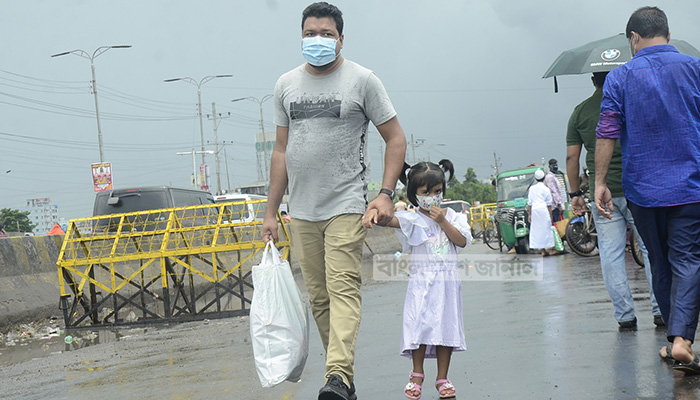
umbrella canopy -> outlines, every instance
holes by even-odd
[[[616,67],[623,64],[632,59],[628,41],[624,33],[619,34],[603,39],[591,42],[581,46],[563,52],[553,63],[545,73],[543,78],[554,77],[556,86],[556,76],[610,71]],[[677,48],[679,52],[696,57],[700,58],[700,52],[686,41],[671,39],[670,44]]]

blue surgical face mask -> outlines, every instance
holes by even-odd
[[[333,62],[336,58],[336,54],[335,52],[337,39],[318,36],[308,37],[302,39],[302,52],[307,61],[314,66],[323,66]]]

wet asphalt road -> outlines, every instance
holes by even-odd
[[[628,254],[628,269],[639,325],[637,330],[620,331],[612,315],[612,306],[602,281],[598,257],[586,258],[571,253],[542,259],[543,277],[542,281],[463,281],[465,330],[468,350],[454,355],[449,376],[455,385],[460,399],[700,399],[700,377],[682,377],[659,358],[656,351],[666,343],[665,330],[654,327],[644,274]],[[243,317],[150,328],[125,329],[105,337],[102,342],[71,351],[61,351],[49,346],[25,361],[7,356],[23,350],[0,347],[0,399],[316,399],[318,390],[323,383],[324,357],[320,340],[312,322],[310,353],[302,381],[296,384],[284,383],[270,389],[262,389],[255,374],[247,318]],[[356,381],[359,399],[401,399],[411,366],[410,360],[398,356],[406,282],[377,282],[367,278],[363,290],[363,319],[357,344]],[[427,360],[423,399],[438,399],[437,393],[430,383],[436,372],[435,360]],[[498,254],[477,243],[467,251],[471,254]],[[370,273],[371,266],[368,262],[364,272]],[[514,257],[503,254],[504,261]]]

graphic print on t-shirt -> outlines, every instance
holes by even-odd
[[[312,118],[340,118],[341,106],[341,102],[339,93],[334,94],[304,95],[298,97],[295,102],[290,103],[290,116],[292,120]]]

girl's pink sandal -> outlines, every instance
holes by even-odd
[[[437,380],[435,384],[440,396],[439,399],[455,399],[456,394],[454,385],[447,379],[440,379],[442,380]]]
[[[409,383],[405,387],[404,391],[407,398],[415,400],[420,399],[422,394],[422,389],[421,385],[414,382],[409,381]],[[411,371],[409,376],[409,380],[415,377],[424,379],[424,374],[418,373]],[[412,394],[412,392],[418,392],[418,395]]]

